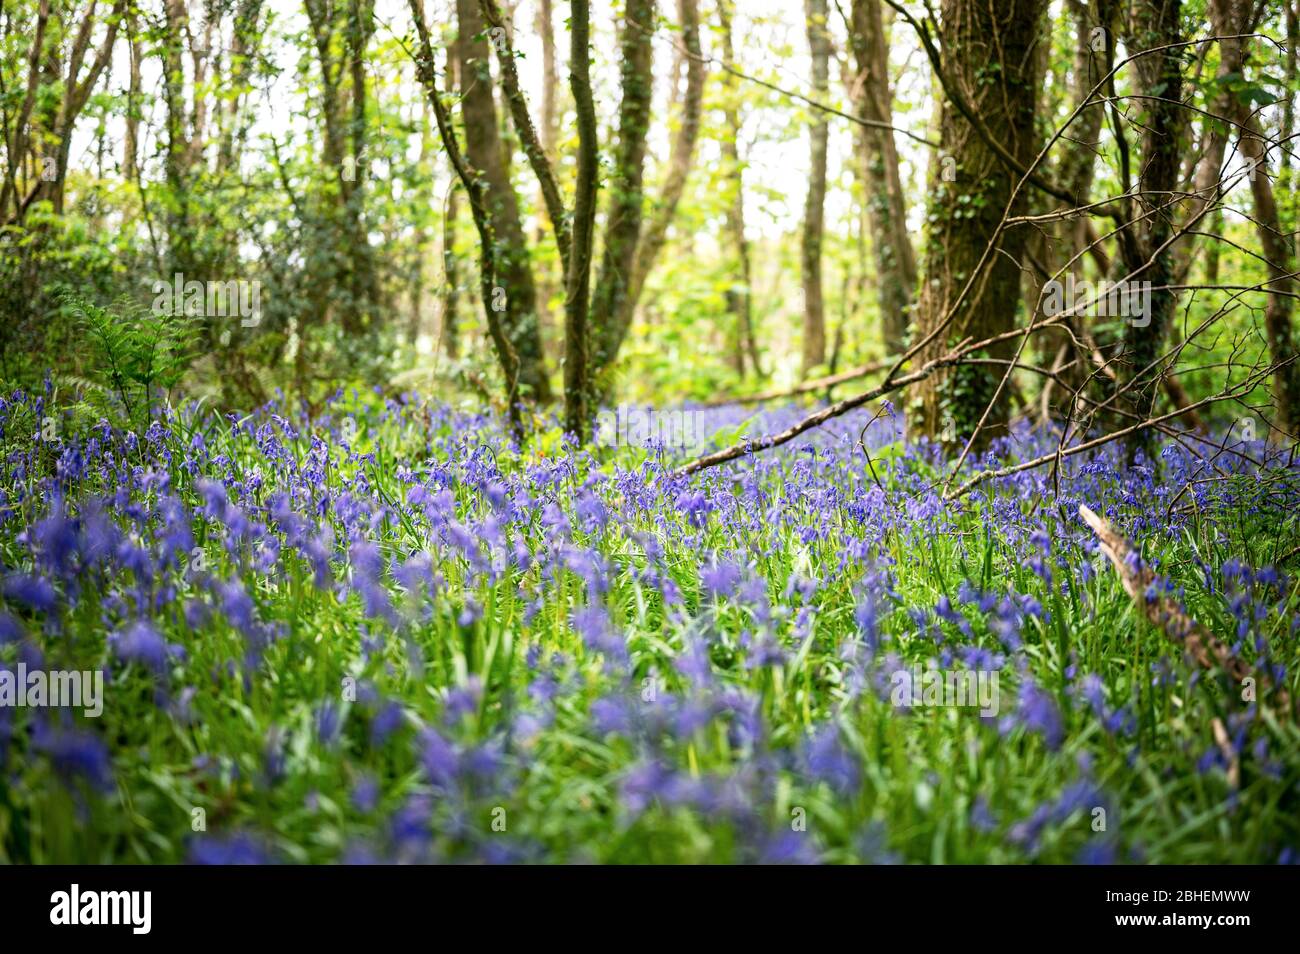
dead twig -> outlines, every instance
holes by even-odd
[[[1098,537],[1101,550],[1114,566],[1123,587],[1149,621],[1184,649],[1185,653],[1204,669],[1220,668],[1238,684],[1248,688],[1257,686],[1260,700],[1270,694],[1278,710],[1289,718],[1294,714],[1289,694],[1281,687],[1274,688],[1266,676],[1256,676],[1252,667],[1231,651],[1229,647],[1186,613],[1177,603],[1161,595],[1149,592],[1155,580],[1154,572],[1143,563],[1130,543],[1104,519],[1085,505],[1079,505],[1079,515]]]

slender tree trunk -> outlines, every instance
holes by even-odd
[[[189,216],[188,158],[191,154],[187,132],[183,64],[184,35],[188,27],[188,14],[183,0],[165,0],[165,34],[163,44],[163,87],[166,106],[167,139],[164,160],[164,172],[169,194],[167,228],[170,264],[173,271],[185,274],[193,272],[194,262]]]
[[[133,8],[126,21],[128,40],[129,75],[124,140],[123,163],[124,177],[129,181],[138,181],[139,171],[139,131],[141,116],[142,77],[141,73],[142,47],[138,33],[138,21]]]
[[[733,344],[732,367],[744,378],[746,358],[757,376],[762,377],[763,370],[758,358],[758,345],[754,333],[754,296],[750,284],[750,264],[749,239],[745,237],[745,166],[740,157],[741,122],[740,117],[740,82],[730,73],[723,73],[723,133],[720,139],[728,190],[727,209],[727,233],[735,260],[735,277],[727,292],[727,312],[732,316]],[[732,17],[731,0],[718,0],[718,21],[722,31],[723,62],[729,65],[737,58],[732,38]]]
[[[1283,90],[1284,94],[1279,140],[1290,145],[1295,129],[1295,113],[1298,46],[1300,48],[1300,19],[1297,0],[1284,0],[1285,8],[1286,52],[1284,58]],[[1291,149],[1289,145],[1287,149],[1282,150],[1279,162],[1286,183],[1291,183]]]
[[[375,28],[373,0],[349,0],[345,25],[344,46],[350,76],[351,110],[348,132],[352,168],[355,173],[345,193],[345,220],[347,231],[352,306],[350,310],[355,331],[361,334],[373,319],[380,295],[365,215],[366,186],[369,176],[367,112],[368,94],[366,74],[366,51]]]
[[[1098,50],[1102,36],[1097,30],[1113,31],[1118,10],[1117,0],[1068,0],[1062,19],[1074,39],[1067,106],[1072,109],[1083,103],[1107,71],[1104,46]],[[1042,305],[1045,282],[1054,279],[1059,268],[1090,243],[1088,216],[1081,216],[1034,231],[1027,237],[1025,301],[1030,312]],[[1061,148],[1053,180],[1082,206],[1090,200],[1105,107],[1095,104],[1084,109],[1069,128],[1070,144]],[[1033,343],[1039,366],[1050,367],[1059,362],[1058,376],[1064,386],[1054,392],[1068,402],[1074,390],[1086,383],[1091,363],[1087,350],[1078,346],[1081,318],[1066,317],[1062,327],[1038,332]],[[1069,266],[1069,272],[1082,279],[1086,260],[1079,258]],[[1052,206],[1036,204],[1047,198],[1040,193],[1029,196],[1035,212],[1045,211]],[[1050,394],[1057,384],[1045,379],[1041,386]],[[1040,46],[1044,61],[1050,58],[1050,45]],[[1073,408],[1061,408],[1065,415],[1073,414]]]
[[[191,153],[188,164],[192,167],[201,166],[203,158],[202,154],[207,138],[209,68],[211,64],[212,41],[215,19],[211,7],[205,7],[202,36],[191,40],[190,56],[193,76],[192,85]]]
[[[558,102],[559,86],[552,0],[539,0],[537,11],[537,28],[542,42],[543,58],[543,92],[539,134],[543,148],[550,160],[555,162],[558,137]]]
[[[1292,277],[1296,262],[1294,236],[1284,229],[1270,176],[1267,140],[1250,108],[1235,97],[1219,100],[1226,106],[1239,134],[1242,154],[1252,165],[1247,174],[1254,205],[1254,224],[1269,278],[1269,293],[1265,306],[1265,329],[1271,363],[1278,366],[1274,374],[1273,389],[1277,427],[1293,440],[1300,437],[1300,362],[1293,335],[1291,317],[1293,296],[1298,285]],[[1253,6],[1243,0],[1210,0],[1209,15],[1214,33],[1224,38],[1219,41],[1222,73],[1242,77],[1246,71],[1247,41],[1235,38],[1255,30]]]
[[[459,272],[455,246],[456,221],[459,209],[458,187],[452,182],[446,202],[442,238],[442,252],[444,264],[444,279],[441,312],[442,328],[441,332],[443,345],[447,355],[453,359],[459,357],[458,318],[459,288]]]
[[[584,443],[590,432],[594,410],[588,333],[588,309],[590,305],[590,274],[598,187],[598,131],[590,77],[590,0],[572,0],[570,23],[570,86],[574,100],[579,135],[577,180],[566,287],[565,340],[565,429]],[[642,11],[641,0],[629,0],[626,16],[630,22],[646,22],[632,19]]]
[[[803,296],[803,319],[801,377],[807,376],[811,370],[825,362],[826,339],[821,265],[827,169],[828,126],[824,113],[813,111],[809,128],[810,154],[809,180],[804,209],[801,248],[801,276]],[[830,40],[827,28],[827,0],[805,0],[805,13],[812,68],[811,86],[813,98],[825,102],[829,88],[829,66]]]
[[[235,162],[236,151],[244,143],[248,124],[244,116],[244,105],[260,36],[258,25],[263,0],[240,0],[235,10],[231,43],[230,90],[224,101],[224,111],[220,141],[218,147],[218,170],[227,171]]]
[[[1248,127],[1255,138],[1257,152],[1255,156],[1261,163],[1252,176],[1251,189],[1254,202],[1254,217],[1260,245],[1267,263],[1270,293],[1265,306],[1265,328],[1271,361],[1276,365],[1273,390],[1278,426],[1291,441],[1300,438],[1300,359],[1292,327],[1292,304],[1298,287],[1294,277],[1296,262],[1294,234],[1284,230],[1272,184],[1265,166],[1267,158],[1262,134],[1252,120]]]
[[[678,204],[684,192],[692,163],[700,126],[703,96],[706,73],[700,42],[697,0],[677,0],[684,50],[686,81],[680,112],[678,129],[671,146],[666,177],[656,205],[637,247],[628,294],[624,298],[618,318],[621,339],[625,335],[651,269],[663,247]]]
[[[43,168],[36,198],[50,201],[55,214],[63,215],[66,182],[75,125],[111,58],[126,1],[117,0],[104,20],[105,34],[83,76],[87,56],[91,54],[90,43],[97,22],[93,8],[84,12],[79,22],[68,53],[66,76],[59,76],[57,58],[51,61],[51,78],[62,93],[59,105],[47,127],[52,134],[50,141],[42,143],[43,159],[53,159],[53,178],[48,178]],[[69,23],[64,28],[71,31],[73,24]]]
[[[618,140],[615,150],[603,254],[597,283],[592,296],[591,319],[595,343],[591,370],[599,375],[612,364],[624,336],[623,320],[631,294],[636,255],[642,231],[644,200],[644,164],[653,93],[652,44],[655,9],[654,0],[627,0],[620,37],[622,98],[619,105]]]
[[[735,258],[737,275],[727,294],[728,311],[733,316],[735,347],[733,365],[740,375],[744,376],[746,360],[756,375],[762,377],[752,313],[752,298],[750,248],[745,232],[744,166],[739,151],[741,125],[739,108],[741,96],[738,79],[729,73],[723,76],[724,92],[724,132],[721,138],[721,148],[728,185],[728,199],[725,225]],[[721,29],[721,39],[724,62],[729,65],[734,61],[733,36],[730,0],[718,0],[717,13]]]
[[[31,118],[41,84],[43,68],[42,52],[50,19],[50,0],[40,0],[36,10],[36,20],[28,62],[28,81],[24,96],[12,126],[12,131],[6,144],[6,176],[0,191],[0,222],[21,222],[30,200],[24,201],[24,194],[36,195],[27,191],[27,184],[23,176],[25,163],[31,143],[29,135]],[[12,202],[13,212],[9,211]]]
[[[477,0],[456,0],[458,23],[457,47],[466,158],[477,175],[495,249],[493,284],[488,286],[483,306],[501,316],[502,331],[517,355],[518,382],[507,382],[512,402],[524,396],[546,404],[552,397],[543,357],[536,305],[536,293],[516,195],[507,173],[490,72],[490,49]]]
[[[1166,244],[1172,233],[1173,210],[1166,207],[1178,185],[1187,109],[1182,106],[1182,52],[1176,49],[1139,58],[1133,63],[1141,92],[1156,99],[1146,100],[1138,208],[1147,214],[1142,227],[1133,226],[1136,241],[1125,244],[1124,266],[1132,282],[1151,282],[1150,313],[1129,321],[1124,331],[1120,378],[1128,388],[1124,400],[1130,411],[1142,418],[1150,417],[1164,369],[1153,366],[1166,338],[1176,300],[1175,292],[1167,289],[1174,275],[1174,254]],[[1129,52],[1165,46],[1181,40],[1181,0],[1134,0],[1130,15],[1128,47]],[[1136,432],[1126,443],[1130,463],[1142,452],[1151,460],[1155,432],[1148,429]]]
[[[552,167],[557,164],[559,80],[557,62],[552,0],[539,0],[535,12],[535,26],[542,44],[542,98],[538,132],[541,147]],[[544,343],[553,341],[563,333],[556,326],[557,322],[549,303],[557,288],[563,285],[563,263],[558,274],[548,262],[539,271],[537,279],[537,298]],[[535,241],[541,243],[545,226],[539,219],[536,227]],[[537,206],[545,207],[545,198],[539,184]]]
[[[877,126],[858,128],[856,138],[861,150],[859,158],[867,193],[865,197],[875,258],[882,336],[886,353],[901,353],[907,333],[908,311],[917,283],[917,264],[906,224],[906,206],[902,187],[897,148],[891,130]],[[879,0],[855,0],[852,6],[851,44],[858,75],[854,84],[859,115],[874,123],[892,124],[892,92],[889,85],[888,56]]]

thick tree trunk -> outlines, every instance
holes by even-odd
[[[963,338],[981,339],[1014,328],[1021,299],[1020,266],[1026,230],[998,228],[1019,176],[1008,168],[950,101],[944,99],[940,119],[940,151],[931,159],[924,278],[916,312],[918,336],[927,336],[948,322],[916,360],[930,360]],[[961,91],[994,138],[1021,164],[1028,166],[1036,151],[1035,117],[1036,91],[1032,84],[1034,51],[1045,0],[944,0],[942,65],[947,78]],[[989,366],[964,366],[935,374],[920,384],[908,411],[916,431],[950,440],[971,435],[994,396],[1003,371]],[[982,442],[1006,432],[1007,402],[1005,392],[994,406],[981,434]],[[1026,199],[1023,188],[1011,208],[1011,215],[1022,214]],[[985,258],[986,248],[996,237],[996,248]]]
[[[828,126],[824,113],[813,111],[809,128],[810,158],[809,179],[804,208],[801,247],[801,277],[803,297],[803,325],[800,373],[803,378],[825,361],[826,337],[821,266],[827,169]],[[830,39],[827,27],[827,0],[805,0],[805,12],[812,70],[811,85],[813,98],[825,103],[829,86]]]

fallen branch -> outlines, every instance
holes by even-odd
[[[960,363],[972,348],[966,346],[923,365],[915,371],[900,377],[888,379],[879,386],[831,405],[801,420],[784,431],[739,443],[714,453],[703,456],[671,473],[672,478],[684,477],[704,469],[787,443],[807,431],[815,428],[836,417],[841,416],[871,401],[924,379],[942,367]],[[988,343],[981,342],[980,347]]]
[[[1180,644],[1188,655],[1205,669],[1222,668],[1238,685],[1257,685],[1259,699],[1271,692],[1279,710],[1289,718],[1293,713],[1291,699],[1284,688],[1274,689],[1266,676],[1256,676],[1253,669],[1230,650],[1228,646],[1193,619],[1175,602],[1163,596],[1148,593],[1155,579],[1153,571],[1141,561],[1131,544],[1106,521],[1085,505],[1079,505],[1080,517],[1098,537],[1101,550],[1113,565],[1125,590],[1148,620],[1176,643]]]
[[[714,399],[705,403],[705,407],[717,407],[735,404],[744,404],[759,403],[811,393],[861,378],[888,368],[896,358],[889,357],[835,374],[805,381],[791,388],[775,389],[750,395],[730,396]]]

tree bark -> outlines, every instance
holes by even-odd
[[[590,434],[593,412],[593,392],[589,368],[588,311],[590,303],[590,274],[598,187],[598,131],[590,77],[590,0],[572,0],[570,24],[570,87],[574,99],[579,136],[576,189],[572,228],[572,244],[566,281],[565,341],[565,429],[584,443]],[[642,0],[629,0],[626,16],[630,22],[641,9]]]
[[[629,290],[622,303],[618,323],[620,331],[619,344],[625,335],[649,274],[666,241],[667,232],[684,191],[691,167],[700,127],[706,69],[701,50],[697,0],[679,0],[678,9],[684,50],[686,81],[679,118],[679,125],[670,150],[667,175],[656,205],[637,247]]]
[[[1021,296],[1020,265],[1025,239],[1025,229],[998,229],[1020,175],[1011,171],[984,136],[978,135],[953,101],[945,98],[940,113],[940,149],[930,165],[924,279],[916,311],[918,336],[937,336],[917,357],[922,363],[946,352],[952,344],[969,337],[979,341],[1014,328]],[[946,78],[960,91],[995,140],[1023,167],[1032,162],[1036,145],[1035,121],[1036,93],[1031,80],[1043,0],[945,0],[942,7],[943,44],[941,65]],[[1007,399],[993,400],[1003,371],[986,365],[942,369],[919,384],[908,412],[917,433],[951,440],[972,435],[987,406],[994,405],[981,433],[981,443],[1006,432]],[[1022,214],[1027,200],[1022,188],[1011,206],[1011,215]],[[996,247],[979,269],[989,243],[996,239]],[[1002,347],[985,356],[1003,358],[1007,353]]]
[[[444,267],[444,277],[441,301],[441,340],[447,356],[455,360],[459,355],[459,331],[458,314],[459,292],[459,271],[455,248],[456,223],[459,211],[458,188],[454,181],[449,186],[444,212],[442,239],[442,252]]]
[[[491,240],[495,247],[493,283],[485,288],[484,308],[501,316],[501,328],[517,356],[518,380],[507,384],[512,402],[522,397],[546,403],[553,397],[544,363],[536,305],[536,295],[527,245],[520,217],[517,198],[507,173],[490,72],[490,53],[483,20],[477,0],[456,0],[458,31],[456,42],[465,137],[465,158],[472,169],[490,225]]]
[[[138,181],[139,171],[139,134],[142,86],[141,64],[143,49],[137,32],[138,24],[136,14],[133,9],[128,15],[126,23],[128,39],[129,73],[123,153],[123,173],[127,181]]]
[[[875,259],[882,337],[886,353],[901,353],[907,333],[908,311],[917,283],[917,264],[906,224],[906,206],[901,181],[898,153],[891,129],[878,125],[858,127],[856,139],[861,149],[859,159],[866,191],[865,200]],[[875,124],[892,124],[892,92],[889,85],[888,56],[879,0],[855,0],[852,6],[850,39],[858,76],[854,80],[859,115]]]
[[[20,222],[30,201],[24,202],[22,197],[27,185],[23,177],[24,167],[30,144],[30,122],[41,81],[43,48],[51,13],[49,0],[40,0],[36,10],[36,19],[28,62],[28,81],[25,93],[6,143],[6,174],[4,183],[0,188],[0,215],[5,223]],[[13,210],[9,211],[12,202]]]
[[[1121,244],[1123,265],[1130,282],[1151,282],[1150,313],[1135,321],[1130,318],[1124,330],[1119,379],[1126,385],[1125,404],[1140,420],[1151,416],[1163,369],[1154,366],[1167,334],[1177,294],[1168,288],[1174,275],[1174,255],[1167,243],[1172,233],[1173,210],[1167,206],[1179,183],[1182,144],[1186,125],[1186,111],[1182,104],[1182,52],[1177,49],[1141,57],[1133,62],[1139,89],[1145,95],[1159,98],[1145,101],[1145,118],[1137,209],[1146,214],[1143,222],[1128,228],[1135,241]],[[1131,52],[1173,44],[1181,40],[1181,0],[1134,0],[1130,15],[1127,49]],[[1125,444],[1130,464],[1142,453],[1150,461],[1156,436],[1150,428],[1136,432]]]
[[[825,362],[825,324],[821,264],[827,170],[828,124],[822,111],[813,111],[809,126],[810,164],[809,181],[804,206],[801,248],[801,279],[803,295],[803,325],[800,376],[805,377],[816,367]],[[811,60],[811,87],[814,100],[825,102],[829,87],[829,66],[830,40],[827,28],[827,0],[805,0],[805,16]]]
[[[164,173],[170,196],[167,227],[169,262],[172,271],[188,275],[193,272],[195,265],[189,213],[188,165],[191,154],[185,104],[183,60],[184,36],[188,28],[188,12],[183,0],[165,0],[164,13],[165,33],[163,43],[163,87],[166,110],[167,143],[164,158]]]
[[[1256,117],[1248,106],[1233,95],[1219,101],[1229,108],[1228,116],[1236,125],[1243,157],[1253,164],[1247,173],[1254,206],[1254,223],[1269,278],[1269,293],[1265,306],[1265,329],[1271,363],[1275,365],[1273,389],[1277,427],[1290,439],[1300,438],[1300,366],[1292,331],[1291,312],[1296,283],[1292,277],[1296,261],[1293,235],[1284,229],[1270,175],[1267,141]],[[1248,41],[1234,38],[1255,30],[1253,7],[1242,0],[1210,0],[1209,15],[1214,33],[1225,38],[1220,40],[1221,74],[1245,76]]]
[[[602,373],[612,364],[625,334],[623,322],[632,293],[633,271],[643,224],[644,194],[644,164],[653,93],[652,46],[655,6],[653,0],[627,0],[621,34],[621,96],[618,124],[618,142],[615,149],[603,253],[598,280],[592,298],[591,319],[594,338],[593,373]]]
[[[738,78],[726,71],[722,76],[724,103],[723,109],[724,129],[720,144],[728,186],[725,226],[735,259],[736,279],[728,289],[726,296],[728,311],[733,317],[733,366],[743,378],[747,361],[756,375],[762,376],[752,315],[751,254],[745,231],[744,167],[739,149],[742,128],[739,109],[741,97]],[[717,14],[721,30],[723,62],[730,65],[734,60],[731,0],[717,0]]]

